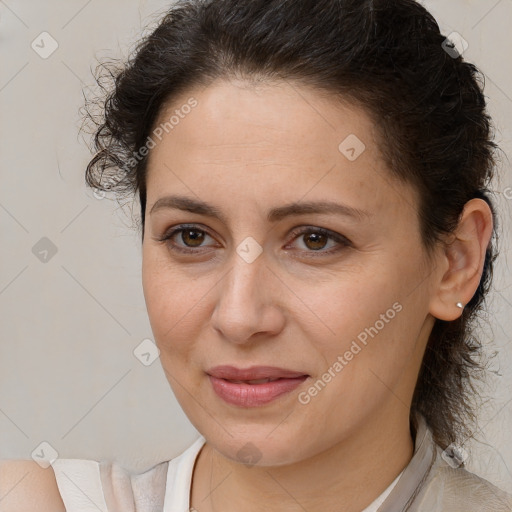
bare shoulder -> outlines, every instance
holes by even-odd
[[[0,512],[32,512],[36,510],[42,512],[66,512],[65,507],[59,492],[54,472],[51,466],[44,469],[34,462],[27,460],[0,460]]]

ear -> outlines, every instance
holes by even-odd
[[[492,235],[493,227],[493,221],[492,212],[488,204],[482,199],[477,198],[467,201],[457,227],[450,238],[444,245],[439,267],[443,269],[443,273],[431,298],[429,312],[436,318],[447,321],[455,320],[461,315],[462,309],[456,305],[460,302],[464,306],[470,301],[477,289],[482,275],[486,251]]]

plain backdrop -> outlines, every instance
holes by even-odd
[[[141,254],[138,233],[131,227],[130,204],[122,211],[112,198],[96,196],[84,185],[84,169],[91,155],[79,130],[82,123],[83,90],[94,84],[91,71],[104,57],[125,57],[142,32],[170,3],[162,0],[78,0],[58,1],[0,0],[0,232],[1,236],[0,295],[0,458],[28,458],[45,441],[63,458],[111,459],[137,471],[178,455],[199,436],[181,410],[165,378],[158,359],[147,367],[133,354],[143,340],[152,338],[141,286]],[[499,350],[493,366],[502,374],[489,380],[488,400],[480,418],[479,442],[470,442],[469,468],[512,493],[512,278],[509,271],[511,236],[512,175],[507,157],[512,151],[512,69],[510,64],[512,0],[433,0],[425,2],[446,35],[456,30],[470,44],[463,55],[484,72],[489,109],[496,126],[496,140],[503,150],[498,179],[493,186],[501,212],[500,237],[501,255],[495,277],[495,288],[488,302],[488,314],[482,325],[482,336],[489,351]]]

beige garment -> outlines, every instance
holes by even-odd
[[[469,472],[462,467],[452,467],[443,457],[443,450],[433,441],[432,434],[423,417],[416,416],[417,430],[414,455],[395,487],[378,510],[378,512],[512,512],[512,495],[506,493],[489,482]]]

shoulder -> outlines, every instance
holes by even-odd
[[[0,462],[0,496],[2,512],[25,512],[37,510],[41,512],[65,512],[66,510],[58,488],[54,472],[51,466],[44,469],[35,462],[27,460],[6,460]]]
[[[435,462],[431,471],[420,500],[422,506],[419,510],[428,510],[458,512],[512,512],[512,495],[504,491],[488,481],[462,467],[453,467],[447,463],[439,456]]]
[[[141,473],[129,469],[114,461],[85,459],[67,459],[59,458],[53,462],[53,468],[61,496],[66,508],[70,512],[89,510],[92,506],[98,510],[130,510],[133,503],[138,504],[142,503],[149,504],[156,510],[160,510],[164,500],[168,462],[164,461]]]
[[[440,470],[440,476],[444,480],[446,488],[454,490],[448,495],[452,496],[453,505],[460,505],[462,501],[468,512],[487,510],[495,512],[512,512],[512,495],[504,491],[485,479],[463,468],[453,468],[449,466],[443,466]]]
[[[181,509],[187,498],[189,490],[194,461],[205,439],[201,438],[181,454],[173,459],[158,463],[141,472],[133,471],[114,461],[99,461],[88,459],[70,459],[58,458],[45,470],[33,461],[24,460],[0,461],[0,512],[71,512],[89,510],[92,504],[97,510],[129,510],[135,504],[151,505],[151,510],[162,510],[167,488],[170,488],[171,498],[180,504],[177,509]]]

